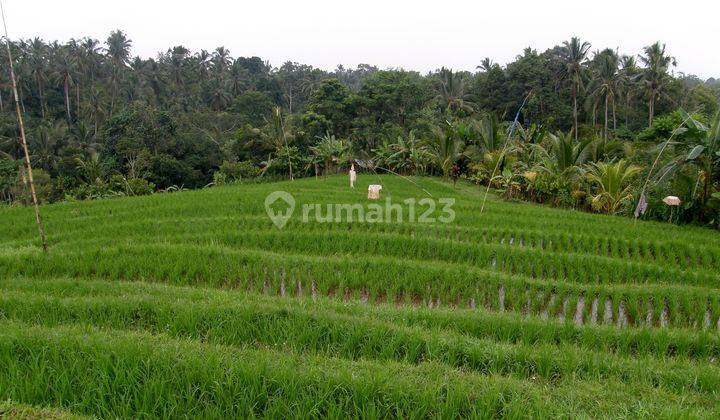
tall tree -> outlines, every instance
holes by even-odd
[[[118,93],[120,80],[129,61],[130,57],[130,50],[132,42],[120,29],[112,32],[106,41],[107,49],[107,55],[110,61],[112,68],[111,85],[112,83],[112,93],[110,111],[112,113],[114,109],[115,100]]]
[[[36,37],[28,45],[29,49],[28,52],[31,74],[35,81],[40,107],[42,117],[45,118],[46,112],[46,105],[44,91],[44,87],[47,80],[47,47],[41,39]]]
[[[62,86],[65,105],[66,116],[69,124],[72,119],[70,104],[70,86],[73,82],[73,76],[75,73],[75,66],[74,57],[72,52],[73,45],[72,43],[65,46],[54,45],[53,51],[55,58],[54,62],[55,66],[54,71]]]
[[[211,58],[211,66],[214,71],[217,78],[224,76],[224,74],[228,67],[232,62],[232,58],[230,54],[229,50],[222,46],[217,47]]]
[[[196,74],[199,80],[203,81],[207,80],[209,74],[211,54],[207,51],[203,49],[195,55],[194,65]]]
[[[628,128],[630,123],[631,104],[637,89],[637,78],[639,71],[634,56],[623,55],[620,59],[620,68],[621,66],[620,75],[621,76],[620,83],[620,87],[625,100],[625,124]]]
[[[670,66],[676,66],[676,62],[675,58],[666,54],[666,45],[659,42],[653,44],[644,48],[644,55],[640,55],[639,59],[645,66],[642,73],[642,79],[645,91],[648,98],[648,126],[652,125],[654,117],[655,104],[658,99],[665,94],[665,90],[670,82],[670,78],[668,72]]]
[[[587,57],[591,44],[587,42],[582,42],[578,37],[572,37],[570,41],[565,41],[562,48],[560,50],[560,54],[565,66],[563,72],[563,77],[568,80],[571,86],[571,93],[573,104],[574,133],[576,141],[578,137],[578,108],[577,101],[579,91],[584,87],[583,78],[583,72],[587,61]]]
[[[609,111],[610,105],[612,102],[613,126],[616,129],[615,106],[615,99],[619,89],[621,79],[618,70],[618,65],[619,59],[614,50],[606,49],[597,53],[593,60],[592,73],[592,79],[589,86],[590,96],[597,99],[601,99],[604,103],[604,123],[603,138],[607,139],[609,131]]]

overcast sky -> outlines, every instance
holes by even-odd
[[[369,0],[341,1],[280,0],[270,1],[185,1],[123,0],[110,2],[85,0],[3,0],[11,39],[40,37],[46,40],[65,40],[87,36],[104,40],[112,29],[123,29],[133,42],[133,54],[148,58],[175,45],[183,45],[194,51],[224,45],[235,56],[259,56],[277,66],[290,59],[331,71],[339,64],[353,67],[360,63],[428,72],[443,66],[472,71],[486,55],[502,65],[510,61],[527,46],[543,51],[574,35],[592,43],[593,49],[614,48],[625,54],[638,54],[644,46],[660,40],[666,43],[668,52],[678,59],[677,71],[704,77],[720,77],[720,52],[716,46],[720,38],[719,3],[714,1],[685,0],[681,1],[603,0],[585,3],[580,1],[457,1],[449,0],[423,1]]]

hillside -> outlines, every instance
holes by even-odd
[[[234,186],[139,197],[54,204],[43,207],[50,245],[48,256],[39,249],[31,208],[0,208],[0,399],[79,415],[132,417],[185,415],[203,417],[285,416],[442,417],[544,416],[717,417],[718,411],[720,336],[720,237],[714,231],[490,199],[481,215],[482,192],[472,185],[452,185],[437,179],[360,175],[355,190],[348,189],[346,177]],[[302,222],[303,204],[368,204],[366,187],[373,182],[383,184],[381,196],[401,205],[405,199],[454,198],[455,219],[448,223],[398,222]],[[266,215],[265,198],[278,189],[291,193],[296,203],[293,215],[280,229]],[[442,216],[440,204],[432,216]]]

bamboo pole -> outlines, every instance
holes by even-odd
[[[529,93],[525,97],[521,105],[518,109],[505,141],[499,158],[490,176],[487,187],[485,191],[480,211],[480,215],[484,214],[483,213],[484,209],[492,181],[501,163],[505,156],[509,142],[514,134],[515,128],[518,123],[521,111],[522,111],[533,92],[532,88]]]
[[[9,63],[10,76],[20,134],[25,160],[25,164],[27,172],[27,179],[29,183],[35,214],[36,222],[43,249],[47,254],[48,249],[45,232],[35,188],[33,175],[26,138],[24,126],[20,105],[14,71],[13,61],[11,52],[10,45],[2,1],[0,0],[0,13],[2,16],[3,25],[5,36],[5,40]]]

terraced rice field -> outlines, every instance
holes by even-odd
[[[453,223],[302,223],[299,208],[283,229],[277,229],[265,214],[264,199],[271,191],[286,190],[302,203],[367,203],[365,189],[349,190],[344,176],[270,184],[246,185],[145,197],[61,204],[44,207],[51,248],[48,256],[39,251],[31,208],[0,209],[0,402],[0,417],[5,413],[47,413],[52,416],[143,417],[443,417],[717,417],[720,412],[720,334],[720,235],[711,231],[490,200],[483,215],[479,214],[482,193],[475,187],[426,178],[414,180],[435,197],[456,198]],[[397,177],[381,177],[384,197],[391,196],[394,202],[427,196],[421,189]],[[376,176],[359,176],[358,186],[379,182]]]

